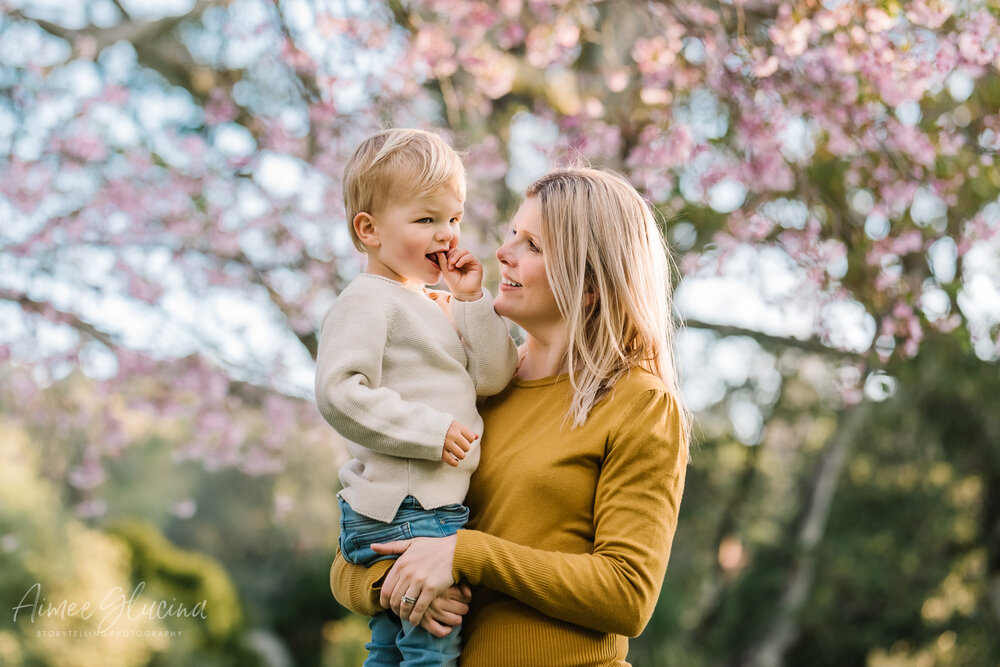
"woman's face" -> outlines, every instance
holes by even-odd
[[[558,310],[545,270],[545,249],[542,245],[541,234],[540,208],[537,198],[529,197],[518,210],[504,244],[497,250],[496,255],[501,265],[501,282],[495,304],[496,312],[514,321],[528,333],[537,332],[563,322]]]

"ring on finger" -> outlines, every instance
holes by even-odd
[[[401,602],[404,603],[415,604],[417,600],[417,598],[411,597],[407,595],[404,594],[401,598]]]

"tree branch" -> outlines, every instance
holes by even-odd
[[[684,324],[687,328],[708,330],[713,331],[723,337],[734,336],[745,336],[751,338],[767,347],[775,348],[793,348],[834,358],[845,360],[865,358],[863,354],[833,348],[825,344],[815,337],[807,339],[800,339],[769,334],[753,329],[736,326],[711,323],[696,319],[685,319]]]
[[[859,433],[871,408],[869,403],[861,403],[845,410],[832,437],[820,458],[806,508],[797,530],[798,558],[788,572],[777,608],[773,613],[770,627],[759,641],[744,655],[739,664],[751,667],[778,667],[783,664],[783,657],[798,635],[800,622],[799,616],[811,590],[814,581],[818,548],[824,536],[834,495],[853,443],[858,439]]]
[[[30,298],[24,293],[6,288],[0,288],[0,299],[18,303],[24,311],[39,314],[43,314],[45,310],[57,313],[60,320],[76,329],[82,333],[100,342],[110,349],[115,349],[118,345],[113,335],[101,330],[72,313],[54,308],[51,303],[37,301]]]

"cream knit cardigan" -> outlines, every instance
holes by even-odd
[[[446,292],[433,292],[370,274],[360,274],[342,291],[326,315],[321,328],[317,359],[316,398],[321,415],[347,440],[352,459],[340,469],[341,496],[356,512],[380,521],[391,521],[406,495],[414,496],[426,510],[464,500],[472,473],[478,465],[483,422],[476,408],[476,397],[497,394],[507,386],[516,368],[517,350],[502,318],[495,313],[489,291],[473,303],[450,299]],[[445,436],[454,419],[481,436],[457,468],[441,461]]]

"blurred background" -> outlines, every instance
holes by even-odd
[[[463,239],[486,263],[490,288],[498,277],[493,254],[528,183],[554,165],[583,161],[624,172],[656,208],[676,259],[676,313],[687,322],[678,344],[685,397],[696,412],[697,430],[679,528],[657,612],[629,656],[635,666],[1000,665],[1000,30],[996,0],[643,2],[587,0],[0,0],[0,601],[0,665],[360,665],[367,627],[332,600],[327,579],[337,540],[336,472],[346,452],[311,402],[317,325],[337,293],[364,265],[348,239],[340,188],[343,164],[359,140],[382,126],[435,128],[464,153],[470,180]]]

